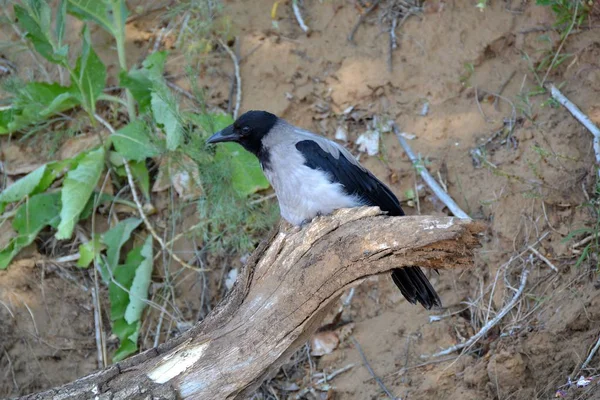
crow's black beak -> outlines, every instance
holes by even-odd
[[[238,136],[233,129],[233,125],[230,125],[222,130],[215,133],[207,140],[206,144],[212,144],[222,142],[234,142],[238,140]]]

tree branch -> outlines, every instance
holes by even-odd
[[[330,216],[320,217],[300,230],[274,231],[270,239],[262,243],[253,254],[228,297],[203,321],[180,337],[62,387],[24,397],[24,399],[135,399],[139,398],[186,399],[239,399],[251,394],[265,379],[275,372],[318,327],[329,309],[344,291],[373,275],[389,272],[394,268],[418,265],[425,268],[446,269],[471,267],[474,248],[479,246],[478,234],[484,229],[477,222],[450,217],[387,217],[377,208],[342,209]]]

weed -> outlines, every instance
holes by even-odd
[[[596,170],[595,172],[596,180],[593,192],[588,202],[581,205],[588,209],[592,216],[593,220],[590,226],[580,229],[574,230],[567,235],[562,242],[570,242],[577,238],[584,238],[574,243],[572,249],[575,254],[579,254],[576,264],[576,268],[580,266],[586,261],[595,266],[596,272],[600,272],[600,259],[598,255],[600,251],[600,176],[599,178]]]
[[[549,6],[556,16],[555,26],[563,36],[566,33],[572,23],[578,26],[582,24],[587,18],[593,6],[593,1],[587,0],[536,0],[536,5]]]
[[[194,114],[182,112],[164,77],[166,53],[157,51],[149,55],[139,68],[128,69],[125,50],[125,23],[128,11],[124,0],[93,2],[85,0],[61,0],[52,20],[53,11],[46,0],[24,0],[13,5],[17,30],[23,34],[34,58],[40,57],[68,73],[69,83],[5,80],[8,106],[0,108],[0,134],[31,136],[53,132],[51,143],[63,136],[76,134],[86,124],[94,130],[101,124],[112,134],[106,138],[99,137],[99,146],[68,159],[47,163],[0,192],[0,210],[2,223],[10,220],[17,234],[0,253],[0,269],[7,268],[16,254],[35,240],[42,230],[53,229],[56,240],[70,240],[78,221],[92,217],[100,203],[120,201],[97,190],[103,176],[114,176],[114,185],[123,187],[128,182],[137,182],[146,199],[150,201],[150,175],[146,161],[162,159],[169,177],[172,165],[183,174],[188,185],[198,184],[203,190],[197,207],[203,224],[197,225],[197,232],[209,247],[222,249],[244,251],[252,249],[256,235],[274,223],[275,209],[270,202],[249,202],[257,191],[268,187],[257,161],[234,145],[209,148],[203,143],[209,134],[231,123],[231,117],[212,113]],[[120,339],[120,347],[112,357],[115,362],[137,351],[137,340],[145,307],[149,304],[148,293],[153,267],[153,236],[148,234],[138,234],[132,250],[122,251],[125,244],[134,242],[134,232],[142,223],[142,219],[137,216],[122,220],[98,235],[92,230],[92,238],[80,245],[78,267],[87,269],[91,264],[108,288],[113,333]],[[119,85],[125,96],[125,100],[104,93],[107,77],[107,69],[92,47],[89,23],[97,24],[114,38],[120,68]],[[81,51],[75,54],[63,40],[68,14],[83,22]],[[189,0],[188,9],[199,22],[212,20],[211,6],[219,3]],[[182,24],[184,34],[189,29],[195,34],[206,34],[206,46],[211,41],[206,25]],[[115,118],[107,120],[101,116],[97,105],[109,103]],[[73,113],[73,109],[83,109],[87,117],[84,122]],[[197,164],[185,164],[183,155],[190,156]],[[128,115],[128,122],[122,127],[119,116]],[[170,252],[158,238],[165,251]]]

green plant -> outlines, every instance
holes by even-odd
[[[85,0],[61,0],[52,24],[52,11],[46,0],[26,0],[13,6],[18,26],[36,53],[68,73],[70,84],[65,86],[55,82],[26,82],[19,91],[14,82],[8,106],[0,110],[0,134],[23,134],[27,136],[51,126],[56,119],[74,109],[83,109],[93,130],[101,124],[112,133],[106,138],[99,137],[98,146],[71,158],[47,163],[0,192],[0,225],[10,221],[17,235],[0,252],[0,269],[6,269],[21,249],[32,243],[43,229],[54,228],[56,240],[70,240],[78,221],[90,218],[101,204],[114,201],[124,203],[136,209],[136,204],[107,195],[99,187],[112,175],[116,185],[125,185],[130,177],[139,186],[146,200],[150,200],[150,176],[147,166],[148,160],[167,160],[166,165],[181,163],[190,170],[189,176],[199,176],[204,192],[199,202],[203,223],[199,227],[206,242],[248,251],[252,246],[252,235],[273,221],[273,207],[247,201],[256,191],[269,187],[256,160],[234,145],[208,149],[204,143],[209,134],[231,123],[233,119],[226,115],[204,113],[200,115],[182,112],[163,75],[167,54],[159,51],[149,55],[139,68],[128,69],[125,50],[125,23],[128,13],[124,0],[89,1]],[[135,352],[153,267],[152,235],[142,233],[134,238],[133,232],[141,226],[143,219],[139,215],[119,222],[103,233],[93,234],[89,241],[80,245],[78,267],[87,269],[92,263],[110,292],[112,330],[120,338],[120,347],[113,356],[115,362]],[[114,37],[120,67],[119,82],[125,93],[125,100],[104,93],[107,76],[106,67],[92,48],[88,26],[90,22],[99,25]],[[81,33],[82,45],[73,65],[72,51],[63,41],[68,14],[84,22]],[[100,106],[107,102],[127,112],[129,122],[117,128],[99,114]],[[197,164],[183,163],[184,155],[190,156]],[[127,242],[134,247],[124,255],[122,249]]]
[[[587,208],[593,217],[592,222],[590,226],[572,231],[562,241],[567,242],[573,241],[577,236],[578,238],[585,237],[581,240],[578,240],[573,246],[573,251],[580,254],[576,263],[576,267],[580,266],[587,260],[591,263],[595,263],[596,272],[600,272],[600,259],[597,257],[600,252],[600,178],[596,169],[596,181],[592,195],[589,201],[581,206]]]
[[[569,29],[569,25],[573,22],[577,25],[581,25],[588,16],[593,5],[593,1],[587,0],[536,0],[536,5],[549,6],[556,16],[556,20],[554,24],[563,34]]]

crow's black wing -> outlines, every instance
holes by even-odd
[[[339,182],[343,186],[346,193],[359,196],[366,205],[377,206],[392,216],[405,216],[397,198],[390,189],[367,170],[356,163],[349,160],[342,151],[338,151],[337,157],[331,153],[326,151],[314,140],[304,140],[296,143],[296,149],[301,152],[305,160],[305,165],[310,168],[322,170],[328,174],[333,182]],[[442,305],[440,298],[422,271],[419,267],[406,267],[401,269],[397,268],[392,271],[392,279],[406,299],[413,304],[419,302],[427,309]]]
[[[305,160],[305,165],[310,168],[322,170],[328,174],[333,182],[339,182],[347,193],[351,195],[357,195],[366,205],[373,206],[377,206],[392,216],[401,216],[405,215],[397,198],[389,188],[375,177],[372,173],[346,158],[344,154],[340,151],[337,158],[332,154],[326,151],[316,142],[312,140],[304,140],[296,143],[296,149],[301,152]]]

